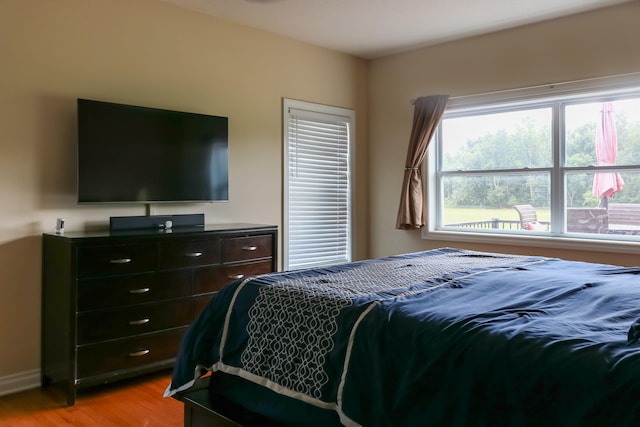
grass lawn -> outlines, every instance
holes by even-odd
[[[516,210],[512,208],[499,209],[479,208],[445,208],[445,223],[451,223],[470,222],[488,220],[495,218],[506,220],[520,220]],[[537,217],[538,221],[550,221],[550,214],[549,210],[537,210]]]

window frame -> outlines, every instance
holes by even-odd
[[[290,255],[291,230],[289,213],[291,208],[289,194],[290,187],[289,176],[289,142],[290,138],[289,131],[290,110],[303,111],[312,115],[331,117],[347,123],[348,147],[348,190],[346,236],[345,242],[346,248],[344,262],[350,262],[353,258],[353,236],[355,182],[355,165],[353,159],[355,159],[355,123],[356,117],[355,110],[291,99],[283,98],[283,233],[283,269],[291,270]],[[333,264],[313,264],[309,266],[327,266]],[[305,266],[295,268],[306,268]]]
[[[549,232],[512,233],[499,231],[455,230],[439,226],[443,200],[439,190],[442,160],[438,147],[442,137],[441,123],[429,147],[424,165],[427,225],[422,230],[422,239],[537,247],[545,247],[626,253],[640,253],[640,236],[627,236],[603,238],[596,235],[569,233],[564,233],[566,174],[573,172],[594,172],[593,166],[565,167],[564,151],[564,106],[578,103],[640,97],[640,72],[627,75],[558,84],[542,85],[528,88],[502,91],[485,94],[451,98],[442,120],[478,113],[500,112],[545,106],[552,107],[553,164],[551,168],[536,168],[531,171],[547,171],[551,174],[550,203],[552,225]],[[617,170],[640,170],[640,165],[612,167]],[[503,174],[509,170],[499,170]]]

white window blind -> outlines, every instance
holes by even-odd
[[[289,102],[285,104],[285,165],[286,169],[285,188],[285,269],[296,269],[331,265],[351,261],[351,173],[350,166],[353,117],[339,114],[331,114],[330,107],[298,102],[298,109]],[[344,110],[336,108],[337,112]]]

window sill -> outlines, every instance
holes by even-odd
[[[599,252],[621,253],[630,254],[640,254],[640,242],[637,237],[633,240],[619,240],[615,241],[609,240],[549,236],[548,233],[539,233],[531,232],[533,235],[521,235],[474,232],[464,232],[437,230],[430,230],[422,229],[422,239],[458,242],[479,243],[514,246],[537,247],[559,249],[564,249]]]

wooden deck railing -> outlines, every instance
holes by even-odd
[[[492,218],[491,220],[464,222],[448,224],[444,226],[451,227],[467,228],[490,229],[500,229],[517,230],[521,228],[520,221],[518,220],[505,220],[497,218]]]
[[[574,232],[608,234],[640,235],[640,204],[624,204],[610,203],[608,209],[602,208],[567,208],[567,232]],[[496,218],[488,220],[464,222],[445,224],[446,227],[459,228],[490,229],[521,230],[521,222],[517,220],[508,220]],[[549,225],[548,221],[539,223]]]

